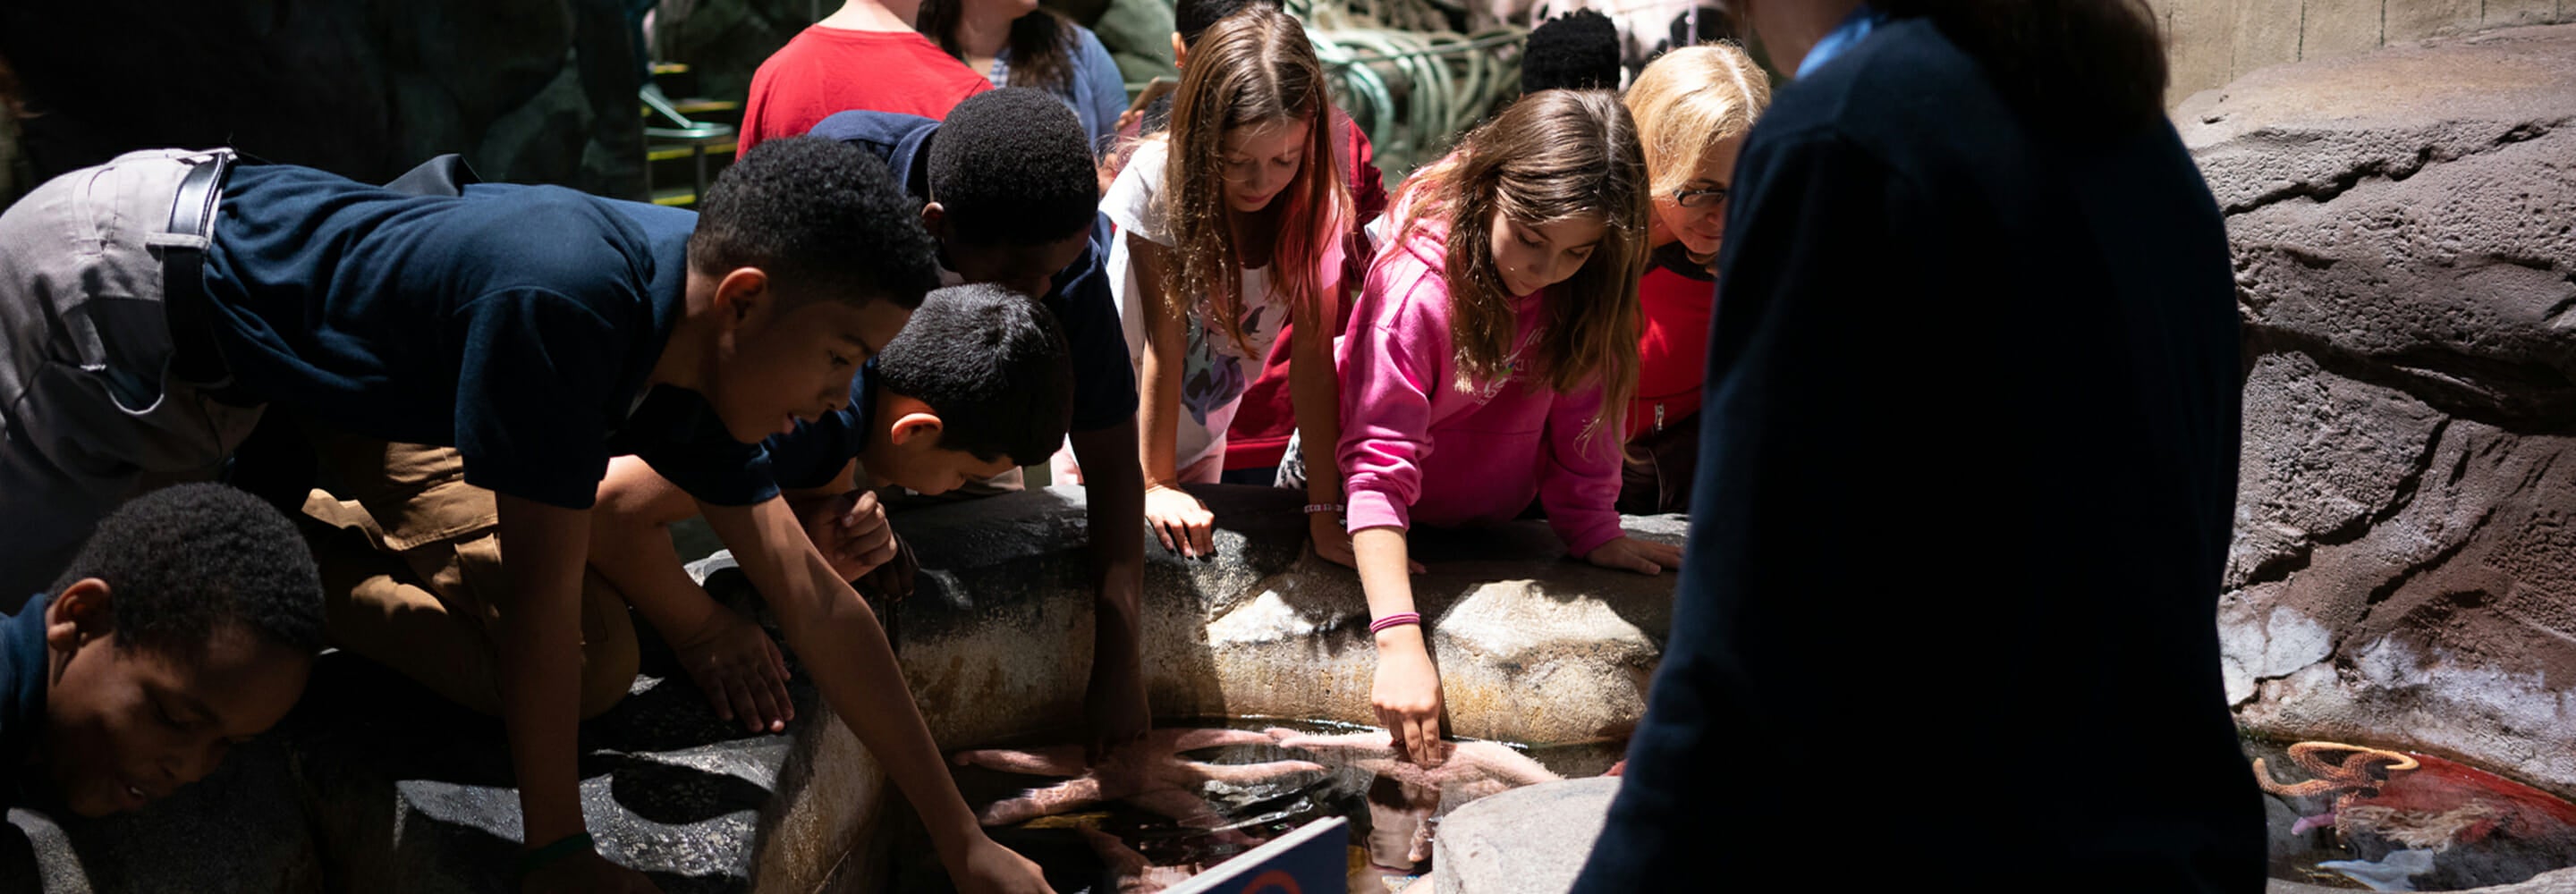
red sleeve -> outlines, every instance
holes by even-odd
[[[1350,197],[1361,212],[1357,219],[1352,219],[1352,227],[1363,227],[1381,214],[1386,214],[1386,175],[1378,172],[1373,148],[1368,143],[1368,131],[1363,131],[1358,122],[1345,120],[1344,131],[1350,131]]]

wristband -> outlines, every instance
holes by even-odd
[[[1321,513],[1342,513],[1346,511],[1346,505],[1338,503],[1320,503],[1306,505],[1303,511],[1309,515]]]
[[[1376,619],[1370,624],[1370,631],[1372,635],[1394,627],[1410,624],[1418,626],[1421,622],[1420,614],[1413,612],[1400,612]]]
[[[595,845],[594,838],[586,831],[568,836],[526,853],[520,857],[516,874],[522,879],[547,866],[573,854],[592,850]]]

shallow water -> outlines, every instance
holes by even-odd
[[[2485,770],[2429,756],[2413,755],[2420,768],[2370,779],[2369,788],[2305,795],[2266,794],[2271,877],[2336,888],[2393,891],[2445,891],[2518,882],[2547,871],[2576,864],[2576,805]],[[2261,758],[2274,782],[2290,785],[2319,777],[2288,755],[2289,744],[2247,739],[2244,745],[2248,758]],[[2339,805],[2338,796],[2348,791],[2352,796]]]
[[[1298,760],[1324,765],[1324,770],[1292,772],[1256,781],[1203,783],[1194,794],[1208,812],[1189,824],[1123,801],[990,829],[995,839],[1040,863],[1060,892],[1155,891],[1314,820],[1338,816],[1351,822],[1350,890],[1357,894],[1396,890],[1431,870],[1422,832],[1468,802],[1526,783],[1527,759],[1565,779],[1600,775],[1621,757],[1623,742],[1530,749],[1498,743],[1480,743],[1452,759],[1453,769],[1432,780],[1383,776],[1363,764],[1385,767],[1383,756],[1328,749],[1283,748],[1273,744],[1231,745],[1185,752],[1187,758],[1205,763],[1239,765]],[[969,805],[978,808],[1059,782],[1063,779],[957,766],[954,773]],[[947,890],[926,850],[898,847],[895,891]],[[1254,718],[1211,721],[1196,726],[1243,730],[1285,728],[1326,737],[1359,733],[1367,728],[1329,723]],[[1140,869],[1093,833],[1105,833],[1151,868]],[[1393,771],[1410,777],[1419,771],[1404,766]],[[905,867],[926,859],[933,865]]]

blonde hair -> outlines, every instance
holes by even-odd
[[[1665,53],[1646,66],[1626,93],[1625,103],[1636,124],[1656,195],[1669,195],[1683,188],[1713,147],[1726,140],[1745,135],[1771,99],[1770,79],[1740,47],[1722,43],[1678,48]]]
[[[1243,128],[1302,120],[1310,125],[1297,178],[1276,196],[1266,213],[1278,213],[1277,242],[1268,265],[1273,288],[1285,295],[1299,328],[1313,328],[1323,305],[1321,259],[1342,234],[1342,214],[1351,201],[1332,149],[1333,115],[1323,70],[1300,23],[1277,8],[1255,5],[1219,21],[1199,37],[1173,101],[1164,187],[1159,195],[1174,243],[1164,278],[1164,305],[1177,316],[1191,312],[1189,296],[1205,296],[1214,328],[1247,354],[1251,351],[1243,327],[1242,263],[1224,197],[1222,148],[1225,134]]]
[[[1444,281],[1449,294],[1454,361],[1464,390],[1509,376],[1520,317],[1491,257],[1492,229],[1496,213],[1527,226],[1592,216],[1604,224],[1603,240],[1573,277],[1545,291],[1544,332],[1527,361],[1555,392],[1571,392],[1597,376],[1603,395],[1600,412],[1581,438],[1609,432],[1622,444],[1621,425],[1637,381],[1642,314],[1637,286],[1645,265],[1649,201],[1644,164],[1630,115],[1610,91],[1555,89],[1526,95],[1465,137],[1459,150],[1411,178],[1400,240],[1428,222],[1446,221]]]

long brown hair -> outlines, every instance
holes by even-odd
[[[1062,90],[1072,87],[1073,22],[1053,11],[1041,7],[1012,21],[1006,42],[1009,64],[1007,86]],[[915,29],[935,40],[945,52],[962,61],[967,57],[956,36],[963,17],[962,0],[922,0],[915,19]]]
[[[1333,111],[1322,68],[1301,24],[1277,8],[1256,5],[1223,19],[1200,36],[1173,100],[1164,186],[1157,197],[1175,243],[1165,272],[1164,299],[1172,313],[1188,313],[1190,296],[1205,296],[1214,326],[1248,355],[1250,346],[1242,328],[1241,259],[1224,197],[1222,149],[1225,134],[1243,128],[1303,121],[1310,125],[1297,176],[1262,213],[1277,215],[1276,244],[1268,263],[1272,288],[1287,296],[1297,328],[1314,332],[1324,305],[1322,257],[1345,236],[1348,190],[1332,149]]]
[[[1596,377],[1604,393],[1600,411],[1582,437],[1610,433],[1612,445],[1624,442],[1620,427],[1637,382],[1642,314],[1637,284],[1644,269],[1649,180],[1633,122],[1617,96],[1607,90],[1558,90],[1528,94],[1467,136],[1458,151],[1414,176],[1398,241],[1412,239],[1416,228],[1446,221],[1444,276],[1449,295],[1453,350],[1462,390],[1509,376],[1520,317],[1491,256],[1492,226],[1497,213],[1527,227],[1595,215],[1604,223],[1604,240],[1571,279],[1544,290],[1543,333],[1525,358],[1556,392],[1572,392]]]
[[[2117,133],[2162,120],[2169,70],[2157,17],[2144,0],[1876,0],[1875,7],[1895,17],[1925,17],[1986,68],[1991,82],[2036,119],[2082,134]]]

